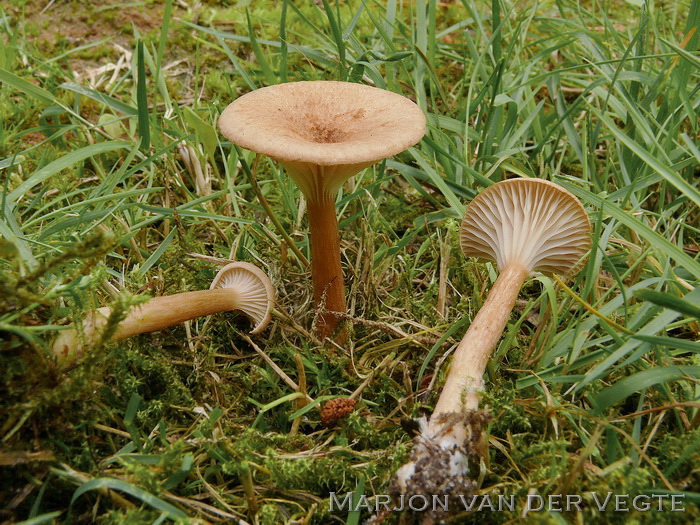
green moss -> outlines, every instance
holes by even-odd
[[[656,450],[654,455],[657,459],[657,464],[660,469],[665,472],[671,471],[675,476],[679,476],[688,487],[697,486],[700,481],[700,472],[696,468],[700,459],[700,429],[694,429],[682,436],[676,435],[670,428],[663,432],[663,433],[655,447]]]
[[[498,381],[498,383],[489,386],[482,395],[482,406],[488,407],[493,416],[490,426],[490,432],[501,437],[509,433],[513,434],[526,433],[533,431],[533,427],[536,428],[539,422],[535,421],[531,412],[528,411],[526,405],[515,402],[519,398],[518,393],[513,384],[503,381]]]
[[[343,492],[354,489],[358,474],[351,469],[351,464],[348,460],[339,457],[309,458],[302,457],[283,459],[269,453],[265,460],[265,465],[270,471],[271,479],[276,486],[284,490],[301,490],[319,494],[325,494],[329,492]]]
[[[273,504],[266,504],[261,506],[256,516],[256,517],[261,525],[275,525],[279,523],[285,519],[280,515],[278,506]]]
[[[110,525],[144,525],[151,524],[159,518],[162,513],[146,508],[134,508],[136,509],[120,510],[110,510],[102,517],[101,522]]]

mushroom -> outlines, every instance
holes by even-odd
[[[591,246],[590,225],[585,209],[574,195],[552,182],[536,179],[511,179],[490,186],[481,192],[469,205],[461,225],[460,244],[465,255],[496,263],[500,273],[486,300],[457,347],[445,384],[429,422],[421,421],[421,433],[416,438],[409,462],[397,471],[392,490],[396,493],[411,493],[436,494],[440,491],[468,493],[473,486],[466,476],[468,472],[467,459],[479,438],[479,431],[487,416],[477,411],[487,362],[506,325],[522,284],[533,271],[569,275],[578,267]]]
[[[219,126],[223,135],[239,146],[269,156],[282,164],[305,196],[307,203],[311,243],[312,275],[316,310],[326,309],[319,317],[317,332],[322,338],[333,334],[346,307],[335,203],[338,191],[347,179],[370,165],[404,150],[420,141],[425,133],[426,119],[420,108],[408,98],[386,90],[348,82],[326,81],[306,81],[280,84],[259,89],[242,96],[228,106],[219,117]]]
[[[234,262],[223,267],[216,275],[209,290],[188,292],[153,298],[142,304],[130,308],[124,320],[119,323],[109,341],[118,341],[138,334],[155,331],[198,317],[226,311],[240,311],[250,318],[254,324],[251,334],[258,334],[270,323],[274,297],[274,289],[267,275],[254,265],[244,262]],[[101,334],[108,321],[111,311],[110,307],[103,307],[89,313],[82,325],[82,338],[77,328],[70,328],[60,333],[52,345],[52,351],[58,362],[65,366],[73,363],[83,351],[89,348],[100,340]]]

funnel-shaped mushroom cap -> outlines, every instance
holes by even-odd
[[[349,177],[375,162],[401,152],[421,140],[425,132],[426,120],[420,108],[408,98],[386,90],[349,82],[325,81],[304,81],[287,83],[265,87],[241,96],[224,110],[219,119],[219,126],[223,135],[242,147],[281,161],[307,196],[313,190],[311,181],[303,181],[319,171],[318,166],[333,168],[319,170],[331,181],[324,181],[334,192]]]
[[[271,320],[271,312],[274,300],[274,289],[270,280],[264,272],[252,264],[243,262],[234,262],[223,267],[216,275],[209,289],[226,288],[235,289],[237,309],[249,317],[255,325],[250,334],[260,333]]]
[[[565,189],[551,182],[539,179],[510,179],[490,186],[480,193],[469,205],[461,225],[460,242],[464,254],[496,263],[501,271],[507,264],[519,264],[531,271],[566,275],[572,272],[591,245],[590,224],[585,210],[577,198]]]

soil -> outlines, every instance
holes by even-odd
[[[9,14],[14,17],[22,17],[38,26],[39,34],[33,37],[40,41],[50,42],[63,37],[77,46],[83,45],[113,36],[120,44],[126,44],[133,38],[132,25],[136,27],[141,34],[146,34],[161,25],[164,7],[162,2],[125,2],[118,0],[102,0],[98,2],[91,0],[80,2],[73,0],[63,1],[30,0],[20,7],[18,2],[12,2],[8,10]]]
[[[25,39],[30,42],[46,56],[56,55],[70,51],[75,48],[108,39],[108,42],[89,51],[80,53],[80,58],[70,58],[70,64],[78,79],[87,76],[87,72],[105,64],[117,62],[124,51],[133,49],[135,28],[142,37],[160,29],[163,20],[164,10],[164,2],[149,1],[139,2],[126,2],[118,0],[83,1],[71,0],[29,0],[25,2],[12,1],[6,10],[11,19],[24,19],[29,29],[25,35]]]

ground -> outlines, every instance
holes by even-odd
[[[580,198],[592,222],[594,246],[584,268],[566,281],[538,274],[526,282],[486,372],[482,435],[471,461],[479,502],[514,497],[516,510],[463,512],[452,518],[455,523],[618,523],[691,523],[698,514],[698,421],[699,221],[698,62],[700,3],[562,2],[260,2],[99,2],[12,0],[0,7],[0,174],[3,212],[0,216],[0,469],[0,520],[9,523],[150,523],[160,521],[279,523],[359,523],[376,514],[385,523],[411,522],[411,512],[374,512],[411,450],[417,419],[433,407],[449,368],[450,356],[496,280],[497,266],[461,256],[458,227],[466,206],[484,187],[509,177],[540,177],[560,184]],[[234,147],[217,132],[216,118],[239,95],[267,84],[308,79],[355,81],[388,89],[414,99],[428,117],[428,131],[422,143],[359,174],[344,186],[337,203],[348,307],[347,340],[340,345],[315,338],[305,202],[278,163]],[[218,268],[232,259],[255,263],[269,275],[278,294],[272,323],[261,335],[249,337],[246,318],[222,313],[116,343],[107,342],[120,314],[149,297],[206,289]],[[105,335],[68,366],[50,352],[56,333],[106,305],[116,313]],[[530,496],[580,495],[583,509],[526,511],[523,502]],[[639,503],[652,493],[662,508],[633,507],[630,513],[599,509],[597,495],[610,493]],[[333,509],[331,496],[352,492],[370,504],[355,511]],[[682,497],[684,512],[671,512],[671,496]]]

